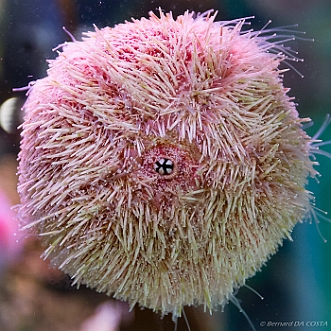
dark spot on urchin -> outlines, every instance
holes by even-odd
[[[172,160],[168,158],[163,158],[163,157],[159,159],[154,163],[154,170],[159,174],[163,176],[167,176],[171,175],[174,171],[174,167],[175,167],[173,160]]]

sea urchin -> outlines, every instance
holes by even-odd
[[[46,248],[43,256],[50,258],[52,264],[70,275],[76,284],[84,284],[130,303],[148,307],[163,314],[171,313],[180,317],[184,305],[202,304],[210,310],[227,302],[234,290],[244,284],[246,279],[255,274],[291,232],[295,224],[303,219],[311,209],[311,195],[305,188],[309,175],[316,175],[311,158],[311,138],[302,130],[302,123],[310,120],[299,118],[294,104],[283,85],[280,64],[288,55],[269,35],[251,30],[243,31],[244,19],[228,22],[214,22],[215,16],[209,13],[195,17],[194,13],[187,12],[174,20],[171,14],[150,17],[86,33],[83,40],[66,43],[56,59],[51,61],[47,77],[36,81],[28,91],[19,158],[19,192],[21,199],[18,215],[24,229],[40,236]]]

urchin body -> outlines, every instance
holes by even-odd
[[[174,20],[171,15],[155,16],[88,33],[84,41],[65,44],[57,59],[51,62],[47,77],[37,81],[30,90],[24,109],[26,114],[23,128],[19,170],[20,218],[25,228],[40,236],[46,247],[44,255],[73,278],[75,283],[82,283],[134,304],[139,304],[165,314],[170,312],[179,317],[184,305],[202,304],[210,309],[227,302],[232,293],[261,267],[309,210],[311,197],[304,187],[309,174],[314,175],[313,165],[309,158],[310,142],[303,130],[294,105],[282,83],[279,63],[285,58],[270,52],[273,46],[255,32],[240,33],[244,20],[230,24],[213,22],[214,16],[193,18],[193,14],[186,13]]]

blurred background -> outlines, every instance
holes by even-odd
[[[46,59],[54,58],[57,54],[51,49],[71,38],[62,30],[63,25],[79,40],[82,31],[91,30],[94,23],[100,28],[147,15],[150,10],[157,11],[159,6],[165,11],[172,11],[175,17],[187,10],[202,12],[212,8],[218,10],[218,20],[226,20],[255,15],[252,23],[253,29],[260,29],[271,19],[271,27],[299,24],[298,30],[308,32],[302,36],[315,41],[297,39],[291,45],[305,61],[293,64],[304,78],[292,70],[285,75],[285,86],[291,87],[290,95],[295,97],[301,117],[311,117],[316,124],[307,131],[313,136],[331,109],[331,0],[325,0],[119,0],[0,0],[0,104],[13,97],[19,98],[8,102],[0,108],[2,113],[9,109],[19,109],[25,97],[25,92],[12,92],[13,88],[26,86],[29,82],[45,76],[47,67]],[[1,119],[3,127],[0,131],[0,331],[77,331],[154,330],[167,331],[175,328],[170,316],[162,319],[148,310],[142,310],[138,307],[129,313],[127,305],[85,288],[76,289],[70,286],[70,280],[60,272],[49,268],[47,262],[40,259],[41,249],[34,238],[24,238],[18,233],[14,215],[9,206],[19,203],[16,191],[16,159],[19,148],[19,130],[15,128],[21,121],[21,114],[17,111],[14,117]],[[293,242],[287,240],[279,251],[257,275],[246,283],[263,296],[263,300],[248,288],[239,289],[236,297],[257,330],[273,329],[292,330],[331,330],[331,224],[322,218],[316,226],[314,220],[297,225],[293,233]],[[189,308],[185,310],[192,331],[252,330],[247,320],[234,304],[230,303],[221,311],[211,316],[200,308]],[[322,155],[316,159],[322,164],[317,168],[322,176],[319,181],[311,180],[308,189],[315,192],[317,208],[331,213],[330,193],[331,175],[331,161]],[[293,326],[274,327],[260,322],[292,322]],[[189,329],[182,317],[178,324],[178,331]],[[331,140],[331,126],[322,135],[322,140]],[[323,326],[317,326],[316,322],[323,322]],[[323,150],[331,151],[328,145]]]

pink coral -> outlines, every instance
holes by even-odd
[[[53,264],[70,275],[77,284],[84,284],[129,302],[132,306],[136,303],[162,313],[180,316],[184,305],[203,304],[209,309],[227,302],[234,290],[257,272],[292,230],[310,211],[311,194],[305,188],[308,176],[316,174],[310,159],[311,141],[302,128],[302,123],[309,120],[299,118],[295,106],[283,85],[279,64],[287,57],[267,35],[252,31],[243,31],[244,19],[231,22],[215,22],[210,13],[196,17],[187,12],[175,20],[171,14],[150,17],[87,33],[83,40],[66,43],[56,59],[51,61],[47,77],[37,81],[30,90],[25,109],[19,169],[20,219],[25,229],[40,236],[46,247],[44,257],[49,257]]]
[[[5,266],[14,260],[17,256],[20,250],[21,242],[18,242],[18,236],[16,236],[17,229],[17,225],[14,214],[11,209],[11,206],[4,192],[0,189],[0,253],[0,273],[2,272]]]

